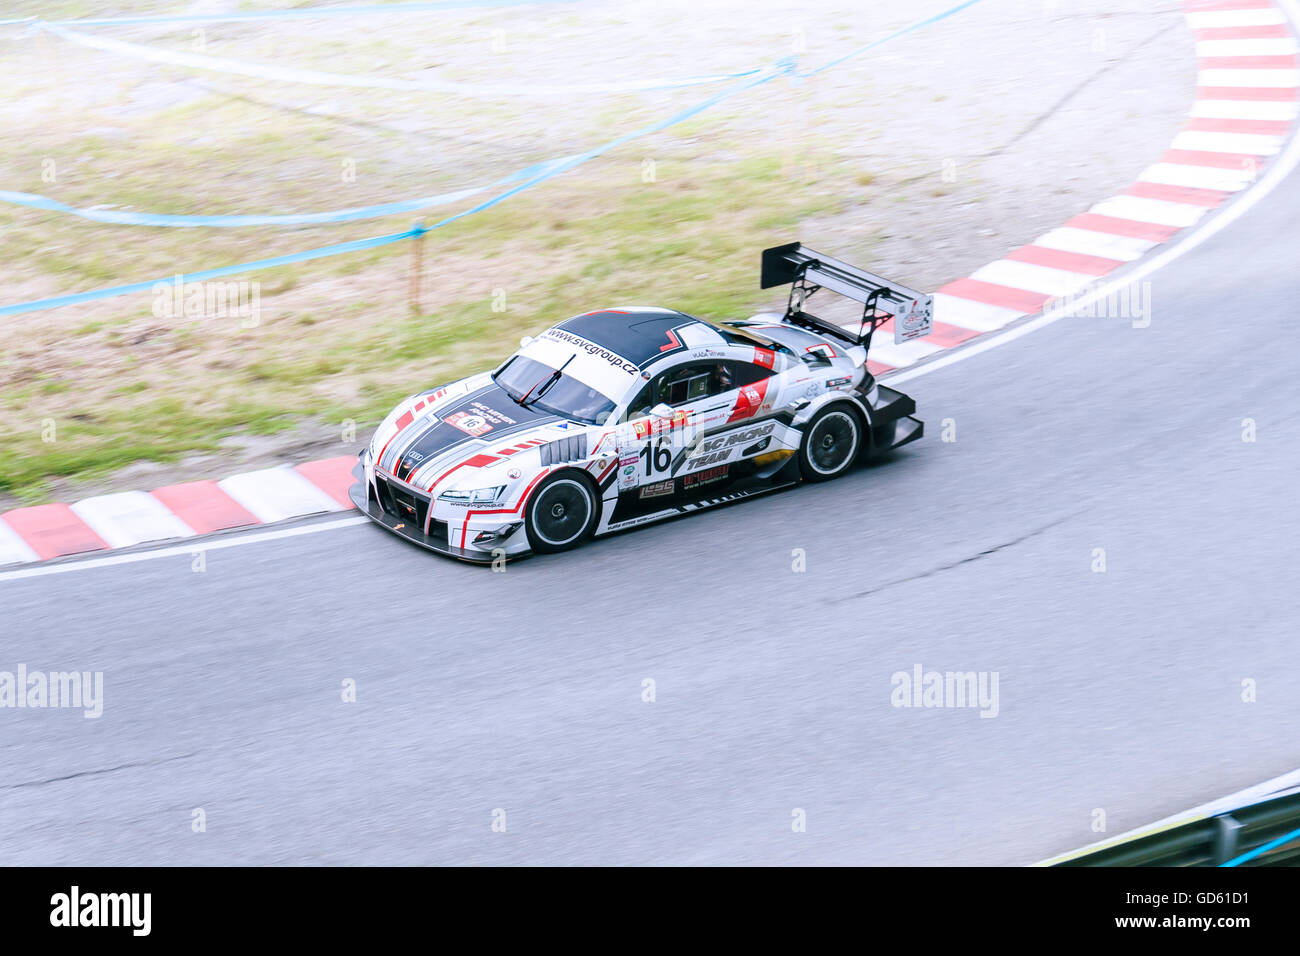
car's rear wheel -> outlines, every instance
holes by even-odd
[[[863,428],[858,415],[850,408],[841,403],[823,409],[814,416],[805,428],[799,456],[801,473],[808,481],[824,481],[839,477],[852,466],[862,445]]]
[[[590,484],[583,478],[571,473],[562,473],[550,477],[536,490],[527,507],[525,520],[528,539],[533,550],[540,553],[553,553],[567,550],[579,544],[591,535],[596,522],[597,510],[595,494]]]

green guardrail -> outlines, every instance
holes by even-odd
[[[1300,788],[1278,795],[1274,795],[1235,807],[1191,816],[1045,861],[1038,865],[1059,867],[1222,866],[1300,866]]]

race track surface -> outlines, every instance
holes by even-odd
[[[1294,176],[1257,209],[1151,279],[1152,324],[1074,317],[909,383],[929,435],[888,462],[827,485],[805,487],[513,565],[504,575],[435,558],[366,525],[208,552],[200,574],[188,555],[0,583],[4,668],[104,670],[104,717],[86,721],[78,711],[9,710],[0,724],[0,842],[7,864],[438,863],[677,863],[1025,864],[1119,832],[1300,766],[1295,495],[1300,436],[1294,224],[1300,217],[1300,193]],[[999,712],[891,707],[892,674],[927,669],[999,672]],[[357,702],[340,701],[341,682],[356,680]],[[1094,808],[1106,810],[1106,835],[1091,830]],[[193,809],[205,810],[207,832],[191,832]],[[1242,680],[1256,681],[1257,702],[1242,702]],[[807,832],[791,832],[794,809],[806,811]],[[792,571],[794,548],[806,551],[806,573]],[[496,808],[506,810],[506,833],[492,831]],[[654,679],[656,701],[641,701],[644,679]],[[1106,572],[1093,572],[1095,548],[1105,549]],[[945,418],[955,424],[956,442],[942,441]],[[1258,440],[1241,440],[1248,417]]]

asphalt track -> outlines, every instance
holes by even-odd
[[[78,711],[6,710],[0,723],[0,849],[7,864],[442,863],[1030,863],[1300,767],[1300,658],[1295,487],[1300,456],[1295,233],[1300,193],[1295,175],[1242,219],[1151,278],[1152,324],[1135,329],[1127,319],[1071,318],[908,383],[930,434],[889,461],[828,485],[805,487],[594,543],[573,554],[521,562],[502,574],[438,559],[365,525],[211,551],[198,574],[188,553],[131,564],[0,582],[1,669],[104,670],[104,717],[86,721]],[[893,708],[891,676],[919,664],[927,669],[999,672],[999,711]],[[357,702],[340,702],[341,681],[357,681]],[[1242,679],[1256,681],[1257,702],[1242,702]],[[207,832],[191,832],[193,809],[205,810]],[[1106,810],[1106,834],[1091,830],[1094,808]],[[807,832],[792,832],[793,809],[806,811]],[[806,551],[806,573],[792,571],[794,548]],[[1256,442],[1241,441],[1245,418],[1255,419]],[[1094,548],[1105,548],[1106,572],[1093,572]],[[643,679],[655,680],[656,701],[642,702]],[[945,418],[955,423],[956,442],[940,440]],[[506,833],[492,830],[496,808],[505,809]]]

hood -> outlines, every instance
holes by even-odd
[[[562,420],[557,415],[519,406],[502,388],[489,381],[486,385],[442,403],[435,402],[424,409],[403,414],[398,420],[398,430],[380,453],[377,464],[400,479],[408,480],[413,473],[436,458],[458,449],[468,455],[485,446],[498,447],[541,425]]]

